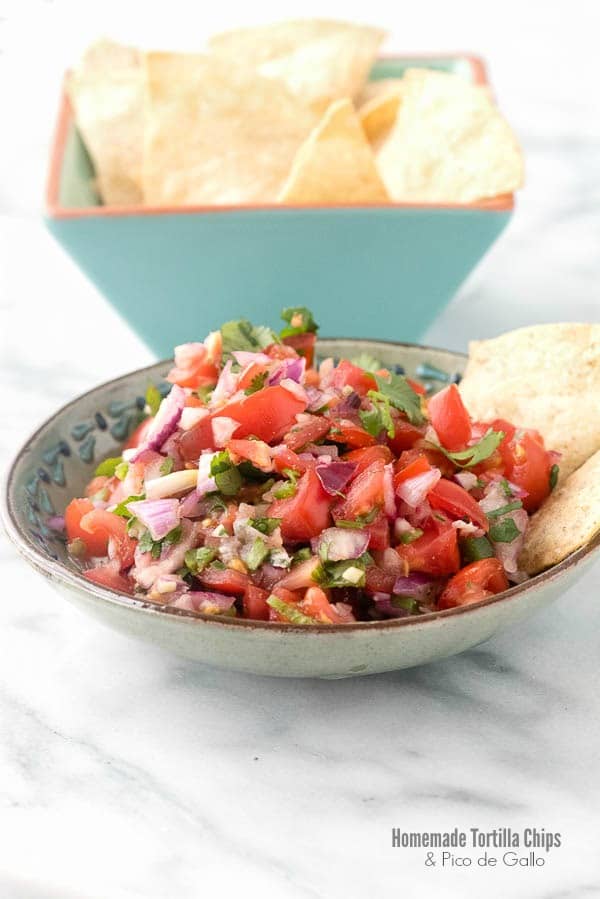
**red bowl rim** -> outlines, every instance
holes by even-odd
[[[56,219],[104,218],[134,216],[208,214],[225,214],[229,212],[250,212],[271,210],[283,214],[299,210],[334,209],[436,209],[481,210],[499,212],[510,212],[514,206],[514,194],[510,193],[467,204],[455,203],[412,203],[332,204],[307,204],[288,206],[273,204],[158,206],[136,204],[125,206],[105,205],[81,207],[66,207],[61,205],[59,197],[66,142],[73,119],[73,112],[64,84],[51,148],[46,188],[46,212],[49,218]],[[448,53],[411,55],[385,54],[378,58],[385,60],[412,60],[437,59],[460,60],[468,63],[471,69],[473,83],[481,85],[490,85],[485,64],[481,57],[468,53]]]

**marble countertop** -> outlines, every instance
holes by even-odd
[[[20,561],[1,535],[2,598],[0,613],[0,896],[5,899],[182,899],[203,895],[316,899],[463,897],[468,894],[529,899],[584,899],[600,895],[600,725],[597,668],[600,650],[598,565],[554,606],[518,627],[461,656],[421,669],[338,682],[268,680],[203,668],[107,631],[66,604]],[[474,0],[428,2],[394,13],[391,47],[407,50],[470,48],[487,57],[498,97],[522,138],[528,161],[528,182],[508,231],[425,336],[426,342],[462,349],[469,340],[535,321],[600,320],[600,130],[596,92],[599,9],[589,2],[483,4]],[[48,139],[62,67],[83,42],[101,32],[134,40],[141,27],[132,7],[109,1],[91,17],[89,4],[35,1],[7,16],[0,31],[0,81],[10,137],[0,147],[0,463],[4,466],[28,433],[60,404],[102,380],[150,361],[151,356],[46,233],[39,217]],[[422,850],[392,849],[391,827],[407,831],[538,827],[562,834],[562,847],[543,853],[544,865],[481,867],[473,849],[471,867],[426,867]],[[191,3],[173,2],[145,15],[145,37],[164,33],[163,44],[190,32]],[[359,3],[303,3],[302,12],[361,18]],[[201,12],[195,25],[198,34],[230,24],[234,13]],[[390,5],[375,1],[368,12],[373,21],[390,22]],[[258,2],[256,18],[282,16],[280,4]],[[300,4],[288,4],[284,12],[299,15]]]

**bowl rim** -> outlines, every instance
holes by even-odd
[[[45,204],[47,218],[54,220],[61,220],[95,218],[120,218],[134,216],[148,216],[239,213],[244,212],[271,211],[281,215],[310,210],[382,210],[405,209],[510,212],[514,207],[514,192],[469,203],[404,202],[336,204],[301,204],[290,206],[272,203],[267,204],[160,206],[136,204],[124,206],[105,205],[78,207],[63,206],[60,201],[60,188],[67,140],[74,117],[66,89],[67,74],[65,75],[60,100],[58,115],[51,147],[46,185]],[[378,61],[411,60],[461,60],[470,66],[474,85],[490,85],[485,62],[481,57],[467,52],[455,52],[445,53],[425,53],[413,54],[387,53],[379,56]]]
[[[170,366],[172,359],[163,359],[99,384],[64,404],[48,418],[25,440],[8,467],[0,500],[0,516],[7,534],[19,552],[38,572],[68,587],[90,594],[93,598],[153,616],[167,615],[175,619],[225,628],[242,628],[280,633],[300,632],[325,633],[389,630],[417,625],[434,625],[441,620],[474,613],[496,604],[512,600],[560,577],[600,548],[600,534],[557,564],[524,582],[479,602],[415,616],[374,621],[362,621],[345,624],[316,624],[309,627],[277,622],[209,615],[176,608],[129,596],[91,582],[75,569],[71,570],[63,562],[47,557],[18,525],[13,494],[17,468],[34,443],[57,417],[100,390],[126,383],[130,378]],[[433,352],[448,353],[459,359],[467,359],[466,353],[415,343],[370,338],[368,343]],[[339,337],[333,338],[321,337],[322,341],[364,344],[364,339]]]

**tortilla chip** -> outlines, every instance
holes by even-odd
[[[590,458],[561,484],[555,490],[530,520],[518,566],[530,575],[536,574],[545,569],[560,562],[570,554],[592,540],[600,531],[600,450]]]
[[[74,111],[78,129],[94,164],[99,192],[104,203],[110,205],[128,205],[142,202],[141,174],[145,87],[140,53],[135,49],[102,39],[88,49],[79,65],[70,75],[67,81],[67,89]]]
[[[367,78],[385,33],[377,28],[327,20],[300,20],[232,31],[215,36],[209,42],[210,51],[236,65],[242,64],[253,67],[264,77],[282,80],[292,93],[322,113],[333,100],[357,96]]]
[[[148,84],[148,121],[144,144],[143,185],[146,202],[159,205],[267,203],[276,201],[292,164],[297,149],[317,122],[317,116],[290,94],[282,83],[256,75],[213,56],[169,53],[149,53],[146,57]]]
[[[384,181],[393,200],[401,202],[433,202],[466,203],[511,192],[522,185],[524,172],[522,154],[511,129],[492,101],[487,88],[471,84],[460,76],[424,69],[408,69],[403,79],[402,99],[395,123],[377,152],[377,162]]]
[[[348,98],[332,104],[321,121],[298,151],[291,172],[280,196],[281,203],[299,204],[312,203],[351,203],[388,202],[388,196],[377,171],[372,150],[366,138],[352,103]]]
[[[369,142],[378,148],[380,143],[394,125],[401,100],[400,92],[387,92],[373,98],[359,108],[360,121]]]
[[[503,418],[520,427],[537,429],[542,435],[547,449],[558,451],[562,454],[559,464],[561,481],[600,448],[600,324],[567,323],[538,325],[520,329],[491,340],[472,342],[469,348],[469,359],[460,388],[464,402],[473,417],[484,421]]]
[[[384,78],[366,82],[357,98],[356,103],[360,111],[367,104],[376,99],[380,99],[385,96],[395,95],[399,97],[403,88],[403,78]]]

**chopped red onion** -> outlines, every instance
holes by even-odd
[[[232,355],[236,361],[243,369],[253,364],[271,364],[274,360],[265,354],[260,352],[238,351],[233,351]]]
[[[274,386],[279,384],[285,379],[290,379],[297,383],[301,383],[304,374],[306,362],[305,357],[297,357],[295,358],[288,358],[281,361],[270,374],[267,381],[268,386]]]
[[[158,541],[162,540],[167,534],[178,526],[180,518],[180,507],[178,499],[159,499],[147,500],[133,501],[126,504],[126,508],[148,529],[153,540]]]
[[[415,508],[421,504],[426,498],[428,494],[435,485],[441,479],[441,474],[440,470],[436,468],[435,468],[401,482],[397,490],[398,496],[411,507]]]
[[[387,463],[384,468],[383,484],[384,500],[384,510],[386,515],[389,519],[393,519],[396,514],[396,500],[393,481],[393,468],[392,463]]]
[[[204,516],[205,512],[202,502],[198,497],[195,490],[193,490],[180,501],[180,517],[194,518]]]
[[[172,607],[205,614],[221,614],[231,609],[235,601],[235,597],[213,592],[203,591],[190,591],[185,593],[169,604]]]
[[[336,406],[335,411],[337,415],[344,415],[351,414],[359,409],[361,405],[361,397],[354,391],[353,391],[344,397],[340,403]]]
[[[186,395],[184,390],[177,385],[173,385],[168,395],[163,399],[142,443],[134,449],[124,451],[123,458],[130,462],[135,462],[145,450],[159,450],[169,436],[175,432],[185,406]]]
[[[462,471],[454,474],[454,480],[467,491],[474,489],[477,485],[478,481],[478,477],[471,472]]]
[[[224,402],[232,396],[237,391],[238,376],[232,372],[232,360],[230,359],[226,363],[221,372],[215,388],[212,393],[210,400],[212,406],[218,405]]]
[[[398,517],[394,523],[394,536],[399,540],[402,534],[411,532],[415,530],[415,529],[406,518],[402,517]]]
[[[195,487],[199,473],[194,469],[185,469],[180,471],[174,472],[145,482],[145,491],[147,499],[160,499],[179,495],[188,491]]]
[[[199,459],[199,465],[197,473],[196,494],[196,498],[202,498],[207,492],[217,491],[217,485],[215,480],[210,473],[212,461],[216,454],[207,452],[202,454]]]
[[[217,416],[212,419],[211,424],[213,434],[214,446],[220,448],[224,447],[239,427],[240,423],[232,418],[224,416]]]
[[[518,564],[518,559],[523,545],[525,533],[528,525],[529,519],[527,512],[523,509],[518,509],[499,517],[498,521],[502,521],[511,518],[520,532],[519,536],[510,542],[496,542],[492,541],[495,555],[502,564],[509,580],[513,582],[518,583],[525,579],[523,572],[519,571]]]
[[[357,467],[355,463],[338,461],[333,461],[328,463],[321,463],[317,464],[315,471],[319,479],[324,490],[330,495],[335,495],[341,492],[351,479]]]
[[[53,515],[47,519],[46,523],[49,528],[56,531],[64,531],[65,527],[65,520],[64,516],[57,515]]]
[[[308,444],[305,449],[305,453],[301,454],[302,455],[309,454],[313,456],[327,456],[331,458],[337,458],[339,454],[339,449],[337,445],[333,444],[329,445],[329,444],[318,445],[314,444]]]
[[[335,366],[334,363],[333,358],[329,357],[322,361],[319,367],[320,386],[322,390],[325,390],[331,386]]]
[[[190,549],[197,545],[199,530],[196,524],[187,519],[181,519],[182,534],[179,541],[162,549],[159,559],[154,560],[149,552],[141,552],[138,545],[135,551],[134,567],[132,573],[137,583],[143,588],[147,590],[151,588],[159,577],[174,573],[184,565],[185,553]]]
[[[358,558],[367,550],[370,534],[363,530],[332,527],[325,529],[318,537],[311,539],[311,549],[321,558],[331,561],[339,561]]]
[[[418,572],[414,572],[407,576],[399,576],[394,584],[393,593],[396,595],[421,600],[426,600],[436,591],[439,585],[435,579],[424,573]]]
[[[484,530],[471,522],[465,521],[460,519],[452,521],[452,527],[459,531],[459,535],[462,537],[479,537],[484,535]]]
[[[312,574],[319,565],[321,560],[315,556],[311,558],[295,565],[279,582],[279,586],[292,590],[305,588],[316,585],[312,578]]]
[[[279,385],[290,393],[297,399],[304,403],[306,407],[308,404],[308,398],[306,392],[303,387],[294,380],[288,377],[281,380],[280,385]]]
[[[493,481],[485,488],[484,497],[479,501],[479,505],[482,510],[486,514],[507,505],[510,501],[506,496],[503,489],[498,481]]]
[[[170,597],[172,601],[176,595],[189,591],[189,584],[179,576],[175,574],[166,574],[158,577],[153,586],[152,594],[158,594],[166,600]]]
[[[210,414],[208,408],[198,407],[184,407],[179,424],[183,430],[189,430],[201,420]]]

